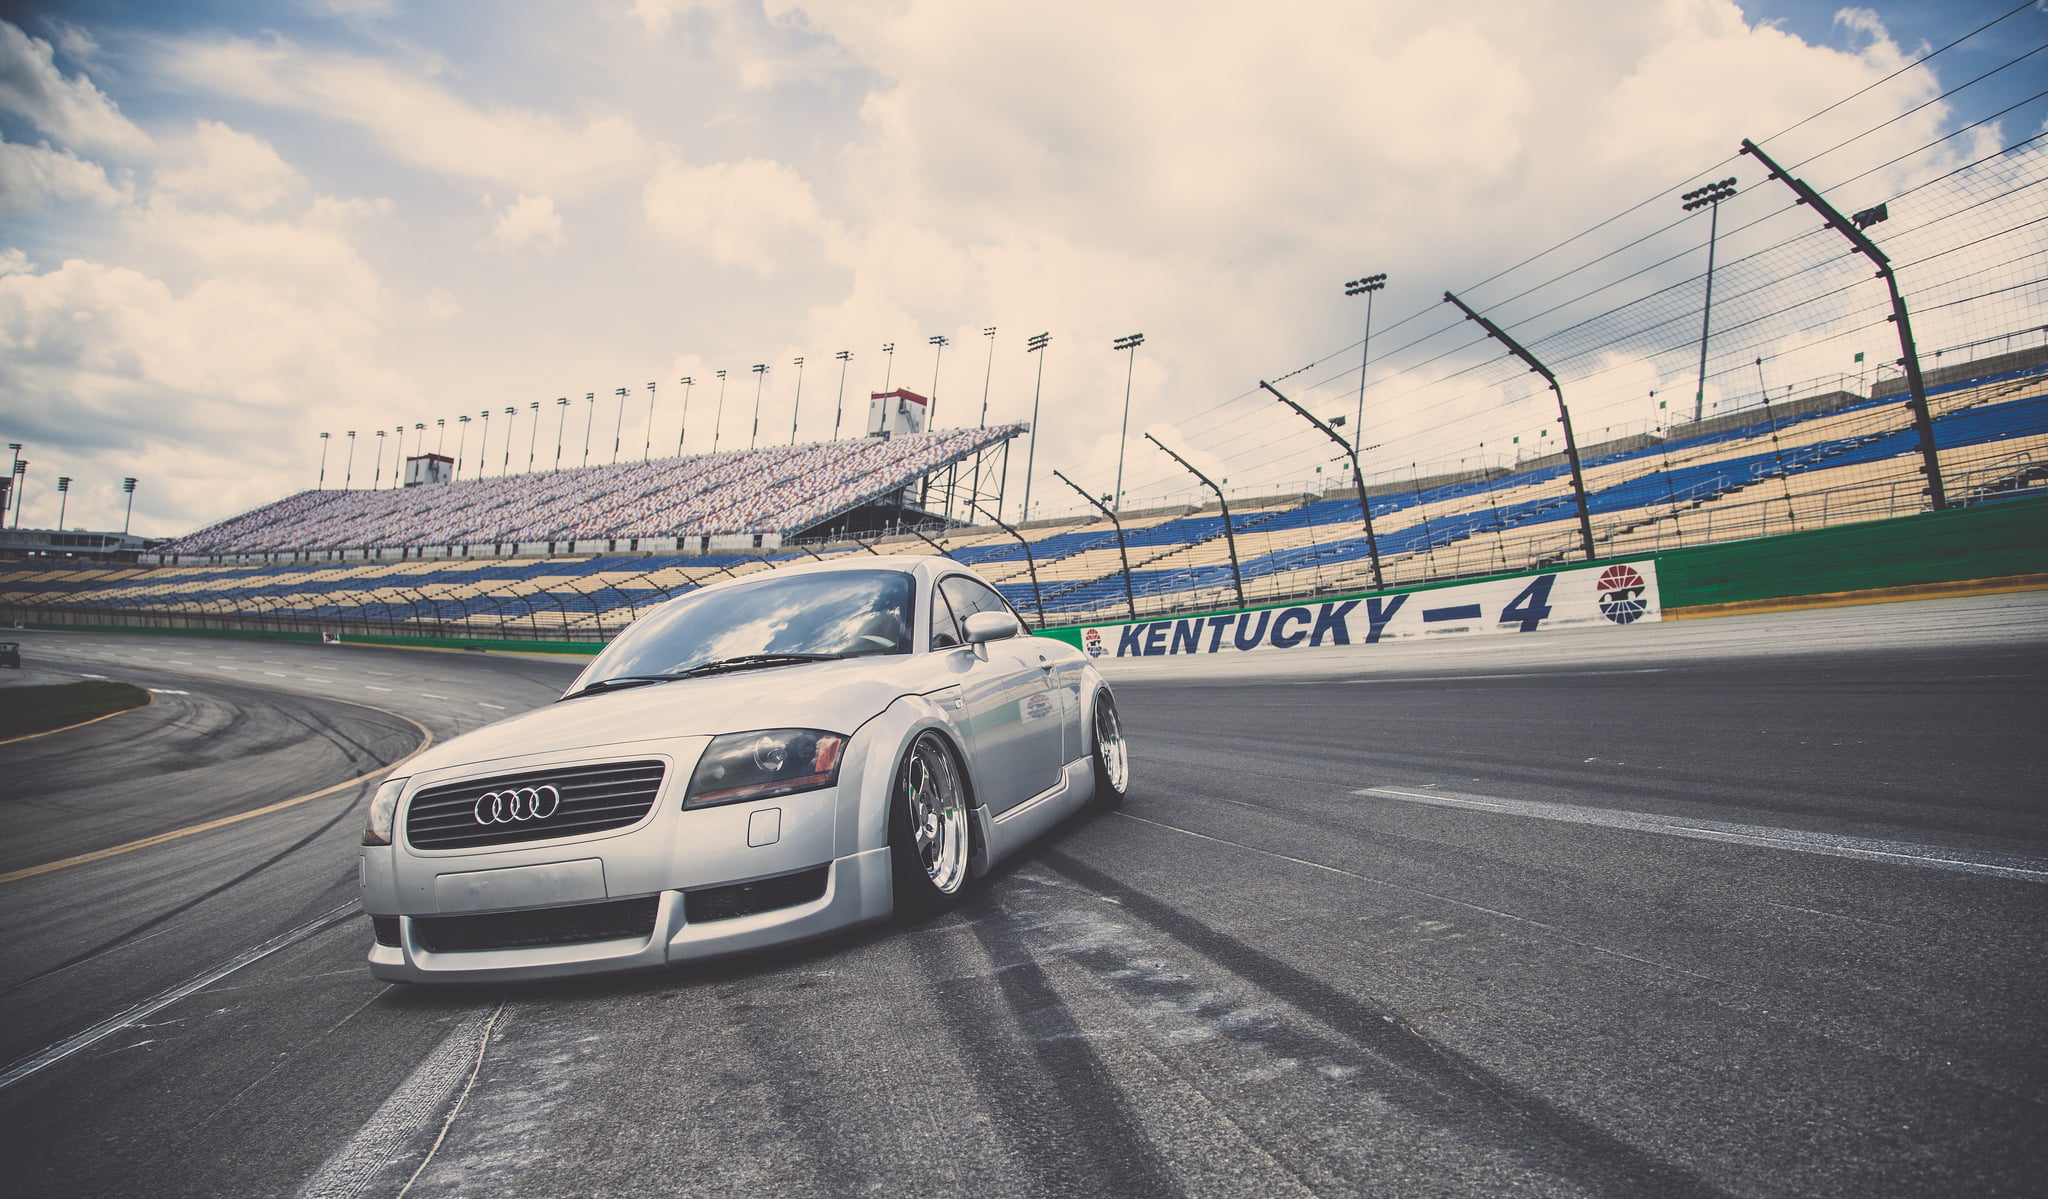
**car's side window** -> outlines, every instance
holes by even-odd
[[[936,650],[956,647],[963,644],[963,635],[951,606],[942,591],[935,590],[932,605],[932,631],[929,648]]]
[[[1014,611],[1001,595],[983,583],[961,576],[953,576],[941,581],[939,591],[951,604],[958,619],[964,622],[972,614],[983,611],[1001,612],[1015,616]]]

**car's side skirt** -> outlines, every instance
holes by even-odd
[[[986,848],[986,865],[992,866],[1037,838],[1065,817],[1083,806],[1093,797],[1094,779],[1091,759],[1085,758],[1066,764],[1059,781],[1052,788],[991,819],[986,806],[975,808],[982,843]]]

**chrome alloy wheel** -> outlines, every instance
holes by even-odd
[[[967,807],[961,783],[952,755],[936,734],[925,733],[915,742],[903,766],[902,789],[906,799],[908,822],[917,856],[933,888],[948,896],[961,888],[968,870],[970,844]]]
[[[1106,695],[1098,699],[1095,707],[1094,726],[1098,767],[1104,780],[1118,796],[1127,790],[1129,778],[1128,752],[1114,705]]]

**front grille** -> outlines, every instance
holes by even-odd
[[[537,769],[429,787],[414,797],[407,817],[407,841],[422,849],[453,849],[555,839],[631,826],[644,817],[654,802],[666,769],[662,762],[650,760]],[[477,820],[478,801],[488,793],[552,786],[560,795],[559,807],[544,818],[485,824]]]
[[[660,897],[654,897],[484,915],[413,918],[413,933],[423,948],[433,952],[458,952],[576,944],[630,938],[647,938],[653,931]]]
[[[703,923],[796,906],[817,900],[825,894],[830,866],[820,866],[802,872],[744,883],[694,890],[686,893],[686,919],[691,923]]]

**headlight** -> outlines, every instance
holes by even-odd
[[[401,777],[386,780],[377,790],[369,806],[361,841],[362,845],[384,845],[392,843],[396,809],[409,778]]]
[[[722,735],[713,739],[696,766],[683,805],[687,809],[772,797],[835,785],[846,738],[840,734],[810,729],[774,729]]]

